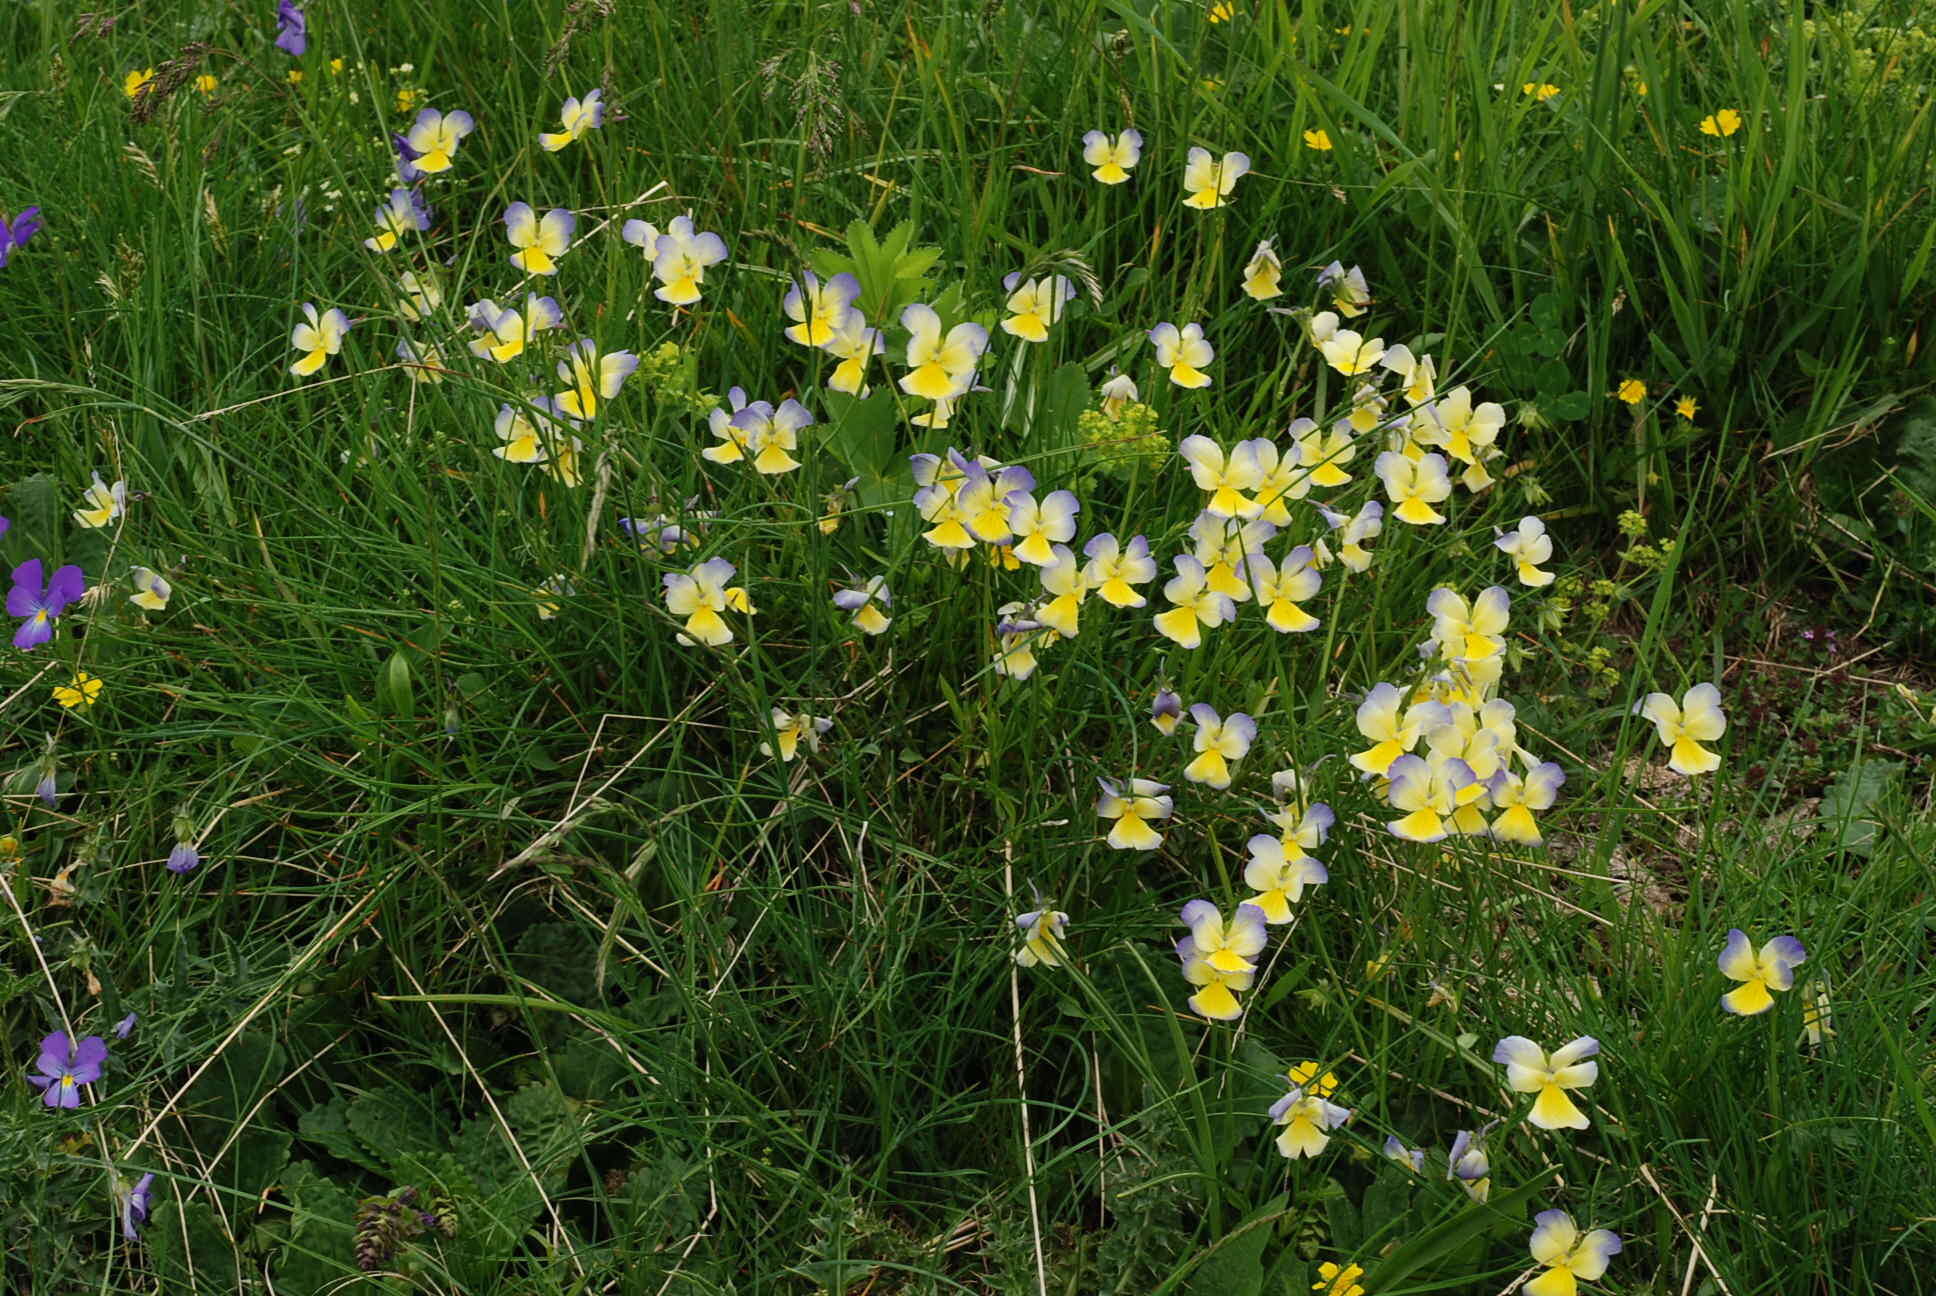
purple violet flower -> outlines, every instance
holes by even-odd
[[[53,634],[52,623],[68,605],[79,599],[85,590],[85,579],[80,567],[70,564],[58,568],[43,588],[41,559],[35,558],[21,564],[12,571],[13,587],[9,592],[6,603],[7,614],[25,619],[12,640],[17,649],[29,650],[49,641]]]
[[[171,851],[166,864],[167,869],[178,874],[185,874],[197,868],[202,862],[198,851],[194,845],[186,841],[178,841]]]
[[[30,206],[22,210],[10,224],[4,212],[0,212],[0,267],[4,267],[8,262],[12,250],[23,247],[41,228],[39,206]]]
[[[119,1039],[126,1040],[134,1029],[139,1015],[135,1012],[130,1012],[115,1025],[113,1032]]]
[[[138,1241],[139,1227],[148,1219],[152,1203],[152,1183],[156,1175],[150,1172],[143,1175],[129,1191],[123,1203],[122,1218],[124,1237],[129,1242]]]
[[[98,1036],[87,1036],[76,1044],[70,1035],[63,1031],[51,1034],[43,1039],[37,1065],[41,1074],[27,1077],[30,1082],[43,1091],[43,1102],[50,1107],[77,1108],[80,1104],[79,1086],[99,1081],[108,1052],[105,1042]]]
[[[305,14],[293,0],[278,0],[277,16],[280,27],[274,42],[277,47],[293,57],[299,57],[306,53],[308,46]]]
[[[413,185],[425,177],[426,173],[416,166],[416,162],[425,155],[410,144],[404,134],[393,133],[391,139],[398,158],[396,173],[399,184],[407,186]]]

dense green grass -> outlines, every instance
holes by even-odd
[[[313,46],[292,86],[265,6],[148,5],[99,36],[44,2],[0,13],[14,90],[0,100],[0,209],[40,203],[48,230],[0,272],[8,560],[69,559],[112,587],[4,678],[11,828],[0,1023],[23,1068],[48,1030],[141,1017],[84,1109],[50,1114],[24,1084],[0,1104],[7,1290],[311,1292],[350,1287],[358,1200],[408,1187],[454,1206],[457,1236],[402,1246],[397,1291],[1305,1291],[1323,1261],[1364,1265],[1369,1291],[1502,1291],[1526,1268],[1530,1214],[1556,1204],[1627,1239],[1602,1291],[1922,1292],[1932,1230],[1930,702],[1902,653],[1859,659],[1865,632],[1927,633],[1911,519],[1924,492],[1892,417],[1927,386],[1931,43],[1894,8],[1604,6],[1394,4],[1263,6],[1214,25],[1197,5],[597,5],[309,6]],[[1201,501],[1167,442],[1273,434],[1347,396],[1297,331],[1237,291],[1259,238],[1286,260],[1284,307],[1311,303],[1310,268],[1361,263],[1379,300],[1366,321],[1514,411],[1493,491],[1455,497],[1444,529],[1388,523],[1366,575],[1328,569],[1312,636],[1272,635],[1251,607],[1189,654],[1133,613],[1087,603],[1083,631],[1022,682],[989,670],[995,607],[1033,591],[1033,573],[950,567],[917,535],[903,455],[970,445],[1082,496],[1082,532],[1146,533],[1166,566]],[[1362,690],[1416,675],[1426,593],[1507,580],[1491,531],[1533,511],[1553,523],[1562,585],[1517,593],[1507,682],[1526,745],[1568,771],[1546,849],[1391,838],[1384,806],[1344,763]],[[1041,348],[995,336],[977,394],[944,433],[906,423],[896,334],[872,404],[839,421],[822,358],[781,339],[783,283],[858,221],[938,251],[919,289],[993,325],[1006,272],[1061,269],[1086,290]],[[1272,771],[1296,765],[1338,811],[1323,885],[1275,937],[1241,1024],[1194,1018],[1170,946],[1186,899],[1232,904]],[[492,457],[492,418],[578,337],[677,359],[634,380],[590,429],[580,487]],[[497,218],[510,200],[576,209],[582,242],[547,285],[571,319],[525,366],[474,362],[460,341],[463,305],[521,294]],[[688,501],[715,512],[694,554],[730,557],[759,608],[721,653],[677,647],[657,560],[617,526]],[[388,178],[399,88],[477,115],[424,238],[381,260],[360,246]],[[1803,1048],[1799,993],[1762,1018],[1723,1017],[1715,956],[1729,927],[1799,934],[1834,1003],[1834,1037]],[[1603,1041],[1586,1133],[1536,1132],[1488,1054],[1508,1034]],[[704,462],[706,391],[808,403],[801,472],[769,479]],[[1145,717],[1159,682],[1261,725],[1229,794],[1182,782],[1188,737],[1160,738]],[[618,227],[687,210],[732,247],[693,312],[672,313]],[[1734,721],[1718,775],[1673,778],[1634,700],[1716,678]],[[1355,1116],[1321,1157],[1285,1166],[1264,1113],[1300,1059],[1325,1062]],[[418,385],[393,364],[392,274],[444,265],[446,382]],[[1112,364],[1136,375],[1167,444],[1119,465],[1085,444],[1077,419]],[[1108,850],[1094,780],[1133,773],[1177,784],[1177,818],[1153,856]],[[1142,337],[1163,320],[1200,320],[1219,350],[1209,391],[1169,388]],[[1011,924],[1036,892],[1072,915],[1070,968],[1017,970]],[[300,301],[357,316],[343,354],[314,380],[287,375]],[[217,89],[180,88],[136,123],[120,79],[197,44]],[[1253,157],[1227,209],[1182,208],[1182,156],[1191,144]],[[1451,1135],[1499,1115],[1488,1208],[1442,1180]],[[826,600],[845,572],[888,574],[896,624],[858,636]],[[535,147],[563,98],[597,83],[614,109],[604,128],[556,155]],[[834,719],[821,752],[784,766],[759,755],[774,705]],[[1134,124],[1148,143],[1131,184],[1092,184],[1077,141]],[[106,532],[66,522],[92,472],[130,484],[127,518]],[[115,1183],[158,1174],[144,1242],[120,1244]],[[132,564],[166,571],[175,601],[146,617],[126,601]],[[831,536],[815,527],[825,492],[860,471],[870,489]],[[66,713],[48,695],[79,666],[106,681],[97,706]],[[162,868],[181,817],[209,862],[183,878]],[[1429,1152],[1422,1180],[1381,1159],[1387,1132]],[[1334,500],[1350,511],[1376,486],[1366,446]],[[1801,645],[1796,620],[1844,632],[1839,658]],[[47,756],[62,773],[58,810],[32,795]],[[1746,124],[1723,139],[1697,123],[1730,106]],[[536,586],[569,585],[543,620]]]

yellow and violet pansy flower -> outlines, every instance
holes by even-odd
[[[825,347],[847,324],[850,316],[857,314],[853,304],[862,291],[857,277],[850,273],[841,273],[822,283],[815,273],[808,269],[790,284],[782,300],[782,310],[793,323],[784,329],[784,336],[799,345],[815,348]]]
[[[1039,645],[1045,647],[1055,639],[1055,633],[1036,618],[1033,607],[1025,603],[1014,601],[997,608],[998,621],[995,627],[997,648],[992,657],[992,664],[997,674],[1020,681],[1030,678],[1040,664],[1034,649]]]
[[[160,574],[146,567],[136,566],[131,569],[130,577],[135,593],[130,596],[130,602],[146,611],[160,611],[165,609],[172,594],[172,585]]]
[[[54,699],[62,708],[70,710],[92,706],[97,700],[103,688],[102,680],[78,668],[68,684],[54,686],[51,693]]]
[[[1338,421],[1327,432],[1309,418],[1301,418],[1291,423],[1289,430],[1296,453],[1295,460],[1303,488],[1292,492],[1292,498],[1301,498],[1310,486],[1333,488],[1348,484],[1351,479],[1342,466],[1355,458],[1356,446],[1352,425],[1347,421]]]
[[[1321,622],[1298,605],[1318,594],[1323,579],[1314,566],[1314,555],[1310,546],[1300,545],[1291,550],[1280,569],[1262,552],[1250,554],[1245,561],[1245,571],[1258,606],[1264,610],[1267,623],[1279,633],[1307,632],[1318,628]]]
[[[1436,393],[1436,365],[1431,355],[1417,356],[1405,345],[1399,344],[1387,348],[1380,361],[1381,365],[1398,376],[1406,402],[1415,408],[1423,405],[1432,400]]]
[[[1469,661],[1490,657],[1502,653],[1505,647],[1504,635],[1509,625],[1511,595],[1503,586],[1490,586],[1469,602],[1449,587],[1436,588],[1426,597],[1426,611],[1434,618],[1430,639],[1445,657],[1452,660]]]
[[[424,174],[438,174],[450,169],[460,142],[475,129],[475,121],[468,112],[456,111],[447,114],[433,108],[423,108],[404,136],[404,141],[418,156],[411,160],[415,170]]]
[[[1106,840],[1113,849],[1153,851],[1162,845],[1162,837],[1151,825],[1171,819],[1174,807],[1173,798],[1167,795],[1169,786],[1149,779],[1131,778],[1124,783],[1098,778],[1101,794],[1096,804],[1098,816],[1114,821]]]
[[[1220,518],[1249,518],[1257,516],[1260,507],[1245,493],[1257,489],[1263,479],[1259,462],[1251,441],[1239,442],[1227,455],[1221,447],[1207,436],[1192,434],[1178,443],[1178,452],[1185,462],[1193,480],[1207,495],[1203,511]]]
[[[870,392],[865,380],[867,364],[871,358],[884,352],[885,344],[879,329],[869,326],[859,310],[850,310],[821,348],[840,362],[827,379],[827,386],[833,390],[863,398]]]
[[[1267,923],[1280,924],[1290,921],[1293,905],[1300,901],[1306,886],[1328,883],[1328,872],[1321,862],[1307,854],[1299,844],[1271,834],[1256,834],[1246,843],[1250,857],[1243,874],[1245,884],[1254,894],[1247,899],[1265,914]]]
[[[779,707],[772,707],[770,713],[770,720],[782,763],[791,763],[796,757],[799,748],[804,742],[810,754],[819,752],[821,738],[833,727],[832,718],[813,716],[805,712],[791,714]],[[763,741],[759,746],[761,755],[771,757],[774,753],[772,744]]]
[[[1158,365],[1168,370],[1171,382],[1180,387],[1195,389],[1210,386],[1213,379],[1202,369],[1214,359],[1215,351],[1204,338],[1201,325],[1193,322],[1185,324],[1180,330],[1172,323],[1162,322],[1150,330],[1148,337],[1154,346]]]
[[[599,128],[603,125],[605,108],[602,99],[602,89],[594,88],[581,98],[567,96],[561,108],[561,130],[557,132],[541,132],[538,138],[541,146],[546,152],[555,152],[580,139],[591,130]]]
[[[1100,130],[1089,130],[1083,137],[1083,160],[1093,168],[1092,177],[1101,184],[1112,185],[1124,183],[1130,178],[1130,171],[1139,163],[1143,142],[1142,134],[1134,129],[1125,129],[1114,137]]]
[[[1458,1130],[1448,1156],[1447,1179],[1458,1181],[1472,1199],[1482,1203],[1489,1198],[1489,1160],[1484,1139],[1499,1122],[1494,1121],[1475,1131]]]
[[[1137,385],[1129,375],[1118,372],[1113,373],[1099,385],[1100,409],[1103,414],[1113,419],[1119,417],[1124,407],[1137,401],[1140,394]]]
[[[733,632],[720,614],[728,609],[750,614],[754,611],[746,590],[729,584],[736,572],[734,564],[722,557],[714,557],[697,564],[688,571],[667,573],[662,578],[667,609],[672,615],[685,618],[684,632],[675,637],[683,647],[697,643],[712,647],[721,646],[733,640]]]
[[[1637,713],[1654,724],[1661,743],[1670,749],[1669,769],[1688,776],[1713,772],[1720,764],[1719,756],[1701,744],[1718,740],[1725,732],[1726,724],[1718,688],[1713,683],[1702,683],[1689,688],[1677,706],[1670,694],[1651,692],[1636,706]]]
[[[1232,780],[1230,764],[1244,757],[1250,749],[1256,736],[1256,722],[1249,714],[1237,712],[1224,719],[1210,704],[1198,703],[1188,708],[1194,726],[1193,749],[1197,754],[1183,771],[1186,780],[1220,790],[1229,788]]]
[[[420,233],[429,229],[431,221],[430,210],[419,188],[398,188],[391,189],[388,201],[376,208],[375,221],[378,233],[362,242],[368,250],[385,254],[394,249],[412,232]]]
[[[1176,555],[1172,560],[1177,574],[1168,580],[1163,588],[1164,597],[1174,606],[1154,617],[1155,629],[1184,649],[1194,649],[1202,645],[1201,628],[1218,626],[1235,618],[1235,604],[1231,597],[1210,588],[1205,565],[1192,555]]]
[[[399,279],[398,314],[407,321],[416,322],[430,317],[443,307],[445,297],[441,279],[433,272],[417,273],[412,271],[403,273]]]
[[[601,354],[594,340],[585,337],[572,345],[555,369],[559,377],[570,384],[569,389],[554,396],[553,403],[558,410],[571,419],[586,422],[596,417],[600,402],[614,399],[640,363],[638,355],[627,350]]]
[[[481,334],[468,343],[471,354],[503,364],[520,356],[538,333],[562,326],[562,311],[555,299],[528,293],[522,310],[515,307],[500,308],[492,299],[480,300],[471,307],[467,322]]]
[[[1100,598],[1118,608],[1140,608],[1146,606],[1147,598],[1134,587],[1153,580],[1158,571],[1146,538],[1140,534],[1132,537],[1125,547],[1113,534],[1104,532],[1094,536],[1084,547],[1084,553],[1089,560],[1084,570],[1084,579]]]
[[[1066,955],[1064,940],[1069,917],[1068,913],[1044,908],[1019,915],[1015,922],[1023,942],[1013,955],[1016,964],[1025,968],[1040,966],[1055,968],[1062,966]]]
[[[1241,904],[1228,924],[1212,902],[1198,898],[1184,905],[1179,916],[1190,932],[1175,944],[1186,981],[1200,989],[1188,999],[1188,1007],[1209,1020],[1234,1020],[1242,1014],[1236,995],[1254,984],[1255,958],[1268,943],[1268,928],[1262,912],[1255,905]]]
[[[1250,171],[1251,162],[1247,155],[1237,152],[1226,152],[1219,161],[1206,148],[1192,147],[1187,154],[1183,184],[1186,191],[1183,205],[1206,211],[1226,205],[1237,181]]]
[[[655,297],[670,304],[684,306],[701,301],[705,270],[728,259],[728,249],[721,236],[713,232],[695,232],[692,217],[683,215],[673,219],[648,252],[652,259],[653,276],[661,285],[654,293]]]
[[[1053,557],[1053,548],[1074,539],[1081,505],[1075,495],[1067,490],[1055,490],[1038,502],[1029,490],[1016,490],[1006,497],[1007,527],[1011,535],[1015,555],[1020,561],[1037,566],[1046,565]]]
[[[1464,759],[1447,757],[1429,762],[1415,754],[1398,755],[1387,768],[1387,798],[1394,809],[1405,812],[1402,818],[1387,823],[1388,830],[1400,839],[1423,843],[1437,842],[1448,835],[1447,820],[1485,791]]]
[[[1064,308],[1076,295],[1075,285],[1062,275],[1053,275],[1024,281],[1020,272],[1012,272],[1003,279],[1004,288],[1008,295],[1005,305],[1009,313],[1000,323],[1004,331],[1024,341],[1037,343],[1046,342],[1049,327],[1060,319]]]
[[[575,590],[565,574],[553,574],[531,591],[537,617],[541,621],[550,621],[558,616],[563,598],[574,594]]]
[[[1329,291],[1332,295],[1332,304],[1338,313],[1346,318],[1355,318],[1365,313],[1374,302],[1361,267],[1354,266],[1347,270],[1336,260],[1319,270],[1317,277],[1317,286],[1320,291]]]
[[[1266,301],[1281,295],[1282,262],[1272,248],[1270,239],[1259,242],[1244,270],[1242,291],[1253,300]]]
[[[1489,795],[1493,809],[1502,811],[1489,825],[1490,834],[1496,839],[1529,846],[1540,846],[1543,840],[1534,817],[1534,811],[1547,811],[1554,803],[1566,778],[1559,764],[1549,761],[1532,765],[1523,777],[1514,774],[1503,764],[1489,781]]]
[[[1353,1113],[1312,1092],[1294,1087],[1269,1108],[1271,1122],[1283,1127],[1275,1141],[1278,1150],[1285,1158],[1313,1157],[1324,1150],[1330,1141],[1328,1132],[1343,1125]]]
[[[555,412],[550,401],[535,399],[520,407],[502,404],[495,420],[494,430],[501,444],[493,449],[493,455],[509,463],[551,466],[556,458],[566,455],[569,434],[550,416]],[[575,471],[571,471],[565,485],[576,485]]]
[[[1086,577],[1073,552],[1060,543],[1052,545],[1050,562],[1040,565],[1040,580],[1046,598],[1039,607],[1036,615],[1043,624],[1064,638],[1075,638],[1079,630],[1079,609],[1089,590]]]
[[[1407,1148],[1397,1136],[1389,1134],[1382,1148],[1385,1157],[1405,1167],[1413,1174],[1423,1174],[1425,1153],[1423,1148],[1413,1149]]]
[[[1597,1077],[1597,1063],[1590,1060],[1599,1052],[1599,1043],[1590,1036],[1578,1037],[1549,1055],[1526,1036],[1509,1036],[1500,1040],[1493,1051],[1492,1060],[1505,1066],[1508,1085],[1513,1091],[1538,1095],[1527,1119],[1536,1127],[1549,1130],[1562,1128],[1585,1129],[1590,1125],[1587,1117],[1568,1096],[1567,1091],[1589,1087]]]
[[[1353,329],[1336,328],[1317,343],[1317,348],[1333,370],[1346,377],[1356,377],[1370,372],[1382,361],[1385,349],[1382,338],[1367,339]]]
[[[300,305],[305,320],[295,325],[291,334],[291,346],[302,355],[288,370],[294,376],[305,377],[321,369],[330,357],[340,353],[343,339],[352,326],[350,320],[340,309],[332,308],[319,315],[313,303],[305,302]]]
[[[1721,1006],[1730,1013],[1746,1016],[1763,1013],[1773,1006],[1772,991],[1787,991],[1793,987],[1793,969],[1807,959],[1806,951],[1800,941],[1792,935],[1775,936],[1756,951],[1746,933],[1739,929],[1729,929],[1723,949],[1717,960],[1720,971],[1729,978],[1743,983],[1721,996]]]
[[[1445,523],[1446,517],[1431,506],[1445,501],[1451,495],[1451,483],[1446,458],[1436,453],[1426,453],[1415,461],[1400,452],[1384,451],[1375,460],[1374,469],[1382,484],[1387,498],[1395,507],[1393,513],[1401,520],[1414,525],[1435,525]]]
[[[790,453],[799,448],[798,433],[814,423],[813,415],[798,401],[788,397],[776,407],[766,400],[746,403],[731,416],[730,422],[738,434],[755,471],[763,475],[780,475],[801,467],[801,462]]]
[[[82,507],[72,512],[72,517],[78,526],[89,529],[103,529],[124,515],[127,495],[126,481],[118,480],[111,485],[104,482],[98,472],[93,472],[91,485],[83,492]]]
[[[1206,579],[1211,589],[1239,603],[1251,599],[1251,588],[1245,575],[1249,559],[1262,554],[1265,545],[1276,533],[1275,526],[1261,518],[1244,522],[1218,517],[1206,511],[1193,520],[1189,532],[1193,545],[1193,555],[1207,568]]]
[[[1599,1280],[1609,1266],[1611,1257],[1622,1250],[1621,1239],[1610,1230],[1596,1229],[1583,1235],[1570,1215],[1563,1211],[1553,1209],[1537,1213],[1529,1244],[1530,1255],[1545,1270],[1524,1284],[1525,1296],[1576,1296],[1579,1281]]]
[[[1256,476],[1256,491],[1245,514],[1277,527],[1291,525],[1291,500],[1301,500],[1311,493],[1311,474],[1299,461],[1302,449],[1294,443],[1288,454],[1267,436],[1254,436],[1231,449],[1231,459],[1249,466]],[[1308,418],[1295,418],[1289,427],[1292,436],[1299,434],[1299,428],[1312,421]]]
[[[889,627],[891,620],[884,610],[891,606],[892,596],[884,575],[874,575],[861,582],[851,581],[832,595],[832,602],[835,607],[852,614],[851,623],[866,634],[879,635]]]
[[[1802,1029],[1800,1040],[1817,1048],[1836,1033],[1832,1026],[1832,1012],[1827,983],[1819,978],[1805,983],[1801,989],[1802,1011]]]
[[[907,394],[937,402],[958,397],[967,391],[987,345],[987,331],[973,322],[958,323],[943,336],[941,316],[928,304],[914,303],[902,310],[899,323],[911,334],[905,354],[909,372],[900,379],[899,386]]]
[[[1526,586],[1537,588],[1553,584],[1555,573],[1540,569],[1539,564],[1550,561],[1553,553],[1552,541],[1543,522],[1537,517],[1529,516],[1521,519],[1516,529],[1509,532],[1501,532],[1495,527],[1495,547],[1514,561],[1518,579]]]
[[[513,266],[528,274],[551,276],[557,273],[556,259],[568,250],[575,227],[575,216],[570,210],[561,208],[551,209],[540,219],[529,204],[521,201],[509,204],[502,218],[510,245],[515,249],[510,259]]]
[[[1396,685],[1381,681],[1370,689],[1356,711],[1356,724],[1360,733],[1374,744],[1370,749],[1350,755],[1350,763],[1368,776],[1387,777],[1392,763],[1418,745],[1423,729],[1449,723],[1450,712],[1442,703],[1427,701],[1406,705],[1404,695]]]
[[[417,343],[408,338],[400,338],[395,351],[399,361],[412,381],[416,383],[442,383],[446,377],[446,362],[436,347]]]
[[[1470,389],[1462,385],[1421,407],[1421,420],[1413,426],[1412,433],[1418,444],[1444,450],[1450,457],[1468,465],[1477,465],[1492,448],[1506,421],[1503,407],[1493,401],[1474,405]]]
[[[1168,737],[1173,735],[1181,718],[1182,708],[1180,696],[1168,687],[1162,687],[1153,697],[1151,709],[1151,722],[1161,735]]]

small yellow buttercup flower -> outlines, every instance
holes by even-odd
[[[194,88],[204,95],[212,94],[219,86],[219,79],[211,74],[204,73],[198,76],[194,83]]]
[[[1675,406],[1676,415],[1685,420],[1692,421],[1696,416],[1698,408],[1696,400],[1690,396],[1683,396],[1677,399]]]
[[[1561,93],[1560,87],[1549,83],[1541,83],[1530,82],[1522,84],[1522,93],[1528,96],[1535,97],[1538,101],[1543,102]]]
[[[1617,399],[1630,405],[1638,405],[1647,397],[1647,389],[1645,383],[1637,378],[1628,378],[1621,383],[1615,394]]]
[[[123,87],[125,96],[132,100],[145,89],[156,77],[156,69],[152,67],[129,71],[124,78]]]
[[[52,691],[55,701],[64,708],[71,709],[93,705],[102,691],[103,683],[98,677],[91,676],[85,671],[77,670],[70,685],[56,685]]]
[[[1364,1276],[1365,1270],[1356,1263],[1341,1267],[1333,1262],[1325,1262],[1319,1265],[1319,1281],[1312,1285],[1312,1290],[1326,1296],[1364,1296],[1366,1289],[1357,1281]]]
[[[1318,151],[1329,151],[1333,149],[1333,144],[1328,132],[1321,128],[1307,129],[1302,134],[1303,141],[1308,148]]]
[[[1699,124],[1699,129],[1702,134],[1717,137],[1728,137],[1739,131],[1743,123],[1743,118],[1737,110],[1725,107],[1716,113],[1703,118]]]

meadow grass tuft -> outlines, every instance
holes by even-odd
[[[49,606],[48,641],[6,651],[0,1023],[23,1078],[0,1098],[0,1286],[10,1291],[1387,1293],[1446,1292],[1922,1292],[1935,1242],[1930,771],[1936,440],[1926,343],[1935,28],[1915,5],[1279,3],[305,4],[306,50],[279,48],[277,7],[160,0],[119,13],[23,2],[0,11],[0,212],[43,222],[0,266],[1,510],[20,626]],[[1123,183],[1092,180],[1084,133],[1141,135]],[[511,204],[572,217],[530,235],[557,273],[506,238]],[[1130,555],[1120,599],[1086,543],[1106,532]]]

